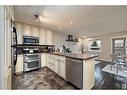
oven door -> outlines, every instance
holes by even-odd
[[[37,69],[41,68],[41,60],[39,59],[35,60],[29,60],[24,62],[24,69],[23,67],[24,71],[28,71]]]

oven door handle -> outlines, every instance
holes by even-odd
[[[35,58],[37,59],[33,58],[24,58],[27,60],[40,60],[40,57]]]
[[[40,54],[38,53],[33,53],[29,54],[24,54],[25,56],[34,55],[39,55],[40,57]]]
[[[28,62],[40,61],[40,59],[36,59],[38,60],[29,60],[26,62],[30,63]]]

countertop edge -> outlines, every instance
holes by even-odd
[[[99,56],[100,55],[97,55],[89,57],[83,58],[75,57],[71,56],[73,57],[70,56],[59,54],[54,53],[50,52],[43,52],[38,54],[51,54],[61,56],[74,59],[81,60],[87,60],[95,58]],[[20,55],[24,55],[22,54],[17,54]]]
[[[51,53],[51,52],[47,54],[50,54],[57,55],[66,57],[74,59],[83,60],[87,60],[95,58],[99,56],[100,55],[96,55],[88,58],[80,58],[68,56],[59,54]]]

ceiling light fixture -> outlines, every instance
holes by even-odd
[[[40,22],[40,15],[38,11],[35,15],[34,13],[34,16],[35,22]]]
[[[61,28],[63,27],[58,27],[59,30],[63,29]]]
[[[72,20],[71,22],[70,20],[70,24],[73,24]]]

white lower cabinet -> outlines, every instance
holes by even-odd
[[[43,53],[41,55],[41,67],[42,67],[46,66],[47,58],[47,56],[46,58],[47,54]]]
[[[66,79],[66,57],[56,55],[43,53],[41,55],[41,67],[47,66],[47,67],[59,75],[63,78]],[[16,69],[16,73],[21,72],[23,72],[23,55],[18,55],[17,60]]]
[[[53,55],[49,54],[47,54],[47,67],[54,71],[55,69],[55,65],[54,62],[55,64],[54,60]]]
[[[59,67],[60,65],[59,69],[60,67],[59,73],[62,77],[66,79],[66,65],[65,61],[61,61],[58,63],[60,64]]]
[[[59,75],[63,78],[66,79],[66,61],[65,63],[66,58],[62,56],[52,55],[54,54],[48,54],[47,59],[48,60],[47,63],[47,67],[49,68]]]
[[[21,72],[23,72],[23,55],[18,55],[17,58],[16,69],[16,73]]]
[[[58,73],[59,73],[59,68],[60,70],[59,66],[59,62],[56,58],[54,63],[55,67],[55,72]]]

